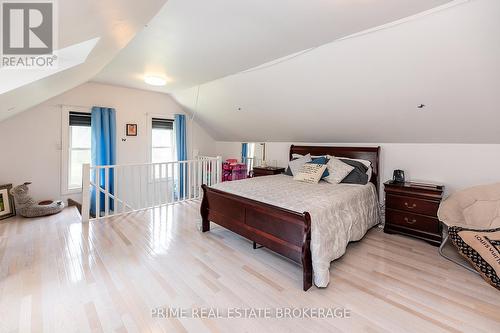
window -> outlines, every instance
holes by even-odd
[[[171,162],[175,160],[174,155],[174,149],[173,126],[173,120],[156,118],[152,118],[152,131],[151,136],[152,140],[151,145],[152,149],[151,154],[151,162],[156,163]]]
[[[80,189],[82,185],[82,168],[83,164],[91,162],[91,116],[89,113],[73,112],[69,112],[69,121],[68,144],[69,151],[68,152],[68,190],[76,189]]]

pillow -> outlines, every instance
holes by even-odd
[[[500,228],[485,230],[480,230],[470,229],[453,226],[449,228],[449,235],[453,243],[457,248],[460,254],[469,261],[479,274],[490,284],[494,287],[500,290]]]
[[[350,172],[354,170],[353,166],[347,164],[336,158],[331,158],[327,164],[327,169],[329,173],[329,176],[325,177],[324,180],[332,184],[337,184],[341,182],[346,176],[350,174]]]
[[[326,164],[319,164],[305,163],[294,176],[294,180],[300,181],[308,183],[314,184],[318,183],[327,167]]]
[[[312,158],[310,159],[315,159],[324,157],[328,159],[332,158],[327,155],[321,156],[311,156],[310,154],[304,155],[293,153],[292,156],[292,160],[290,161],[296,160],[300,158],[302,158],[306,156],[310,156]],[[292,172],[289,166],[287,168],[284,174],[286,175],[293,176]]]
[[[318,164],[325,165],[327,164],[329,160],[327,157],[323,156],[316,158],[311,158],[313,159],[309,162],[306,163],[314,164]],[[321,177],[321,179],[322,179],[329,176],[329,173],[328,168],[325,168],[325,169]]]
[[[361,162],[350,159],[346,159],[340,158],[340,162],[341,161],[355,168],[340,182],[342,183],[355,184],[359,184],[363,185],[367,184],[368,180],[368,176],[366,173],[369,169]]]
[[[371,166],[371,162],[367,160],[361,159],[356,159],[345,157],[338,157],[336,158],[342,159],[356,161],[361,162],[362,164],[366,166],[366,168],[370,168]]]
[[[286,174],[291,175],[295,175],[300,169],[304,164],[311,161],[311,157],[309,153],[307,155],[294,159],[291,160],[285,173]]]
[[[350,160],[357,161],[362,163],[368,168],[366,172],[368,176],[368,182],[371,178],[372,174],[372,164],[370,161],[361,159],[356,159],[344,157],[338,157],[338,158]]]

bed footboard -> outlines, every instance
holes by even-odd
[[[311,219],[308,212],[299,213],[218,190],[202,185],[203,193],[203,199],[201,204],[202,232],[210,231],[210,222],[213,222],[292,260],[302,265],[303,269],[303,291],[308,290],[312,285],[312,264],[310,247],[311,233]]]

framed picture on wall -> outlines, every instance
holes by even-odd
[[[14,201],[13,197],[10,193],[10,189],[12,188],[12,184],[7,184],[5,185],[1,185],[0,188],[0,220],[8,218],[16,215],[15,210]]]
[[[126,124],[126,136],[137,136],[137,124]]]

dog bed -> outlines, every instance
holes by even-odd
[[[29,189],[28,187],[31,183],[28,182],[21,185],[15,187],[10,191],[14,198],[16,206],[16,213],[24,217],[38,217],[51,215],[56,214],[62,211],[66,207],[62,201],[57,201],[47,200],[36,203],[33,199],[29,194]]]

